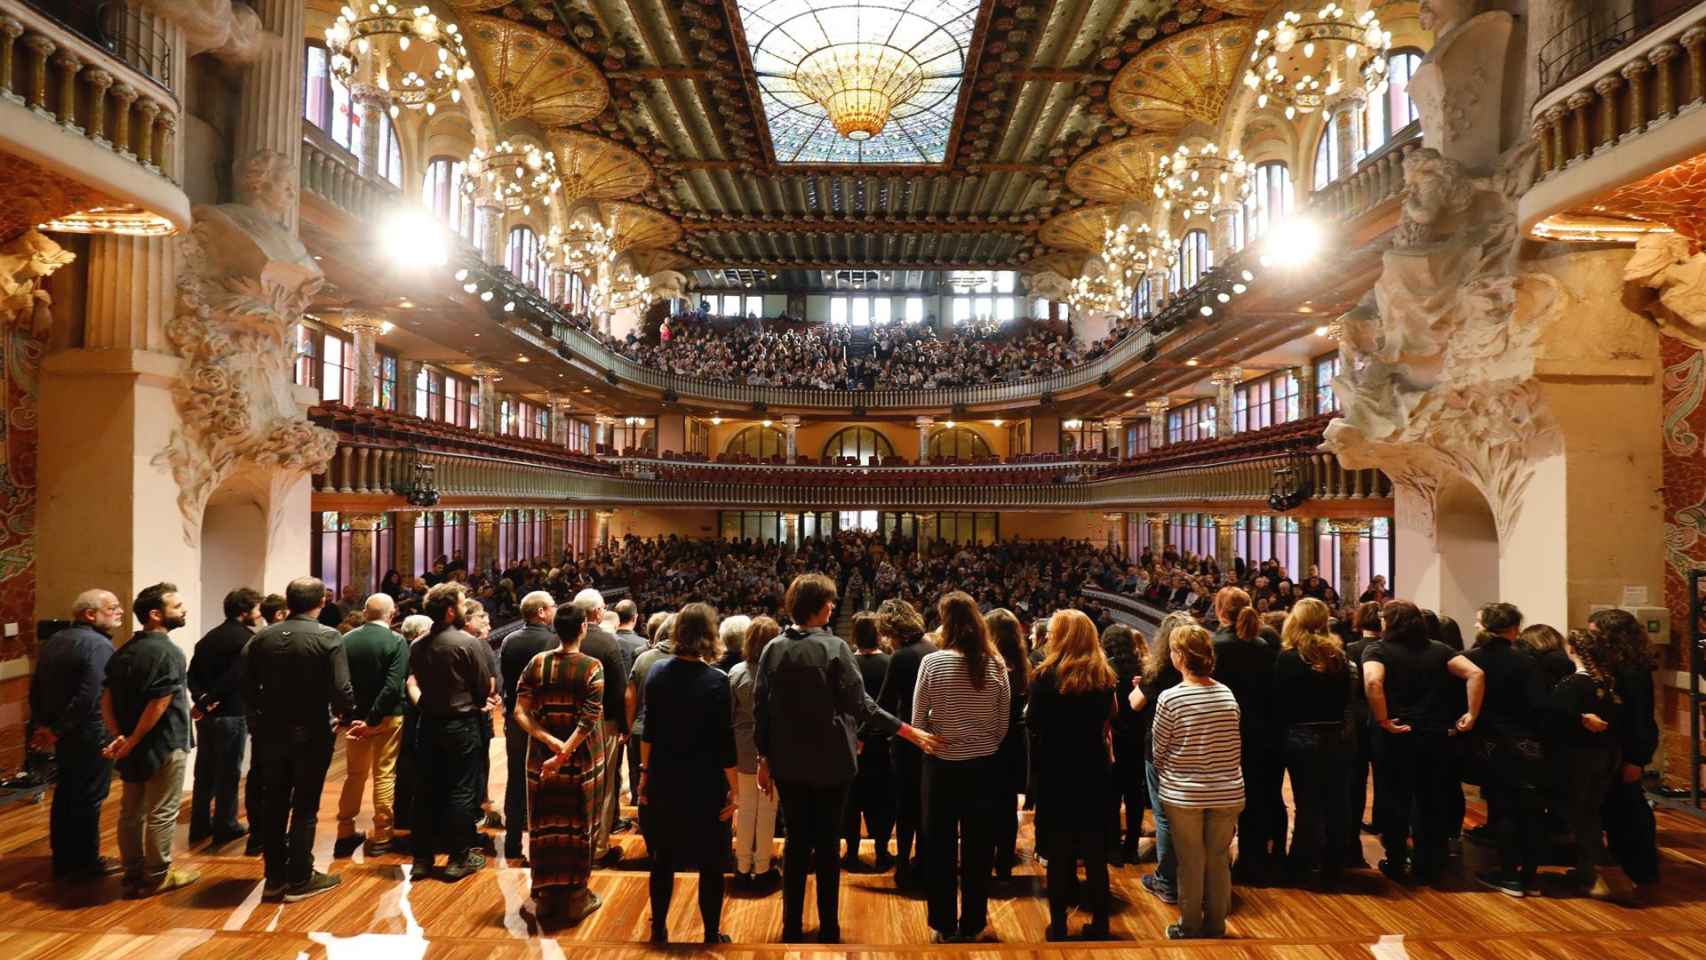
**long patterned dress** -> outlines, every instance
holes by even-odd
[[[600,661],[585,654],[558,649],[540,653],[532,659],[518,682],[518,701],[524,704],[535,723],[566,744],[577,730],[585,737],[568,762],[547,778],[541,770],[552,751],[535,737],[529,740],[527,756],[528,818],[532,891],[535,897],[566,894],[587,886],[593,862],[597,817],[606,773],[602,709],[604,679]]]

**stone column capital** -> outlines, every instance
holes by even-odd
[[[119,101],[122,107],[127,108],[139,95],[136,89],[126,83],[120,81],[114,83],[110,89],[110,95]]]
[[[1661,65],[1677,57],[1683,52],[1681,47],[1674,42],[1666,41],[1653,48],[1647,55],[1647,59],[1656,66]]]
[[[919,416],[915,418],[915,426],[921,430],[927,430],[935,424],[934,418],[930,416]]]
[[[614,509],[608,509],[604,510],[599,510],[595,512],[595,518],[601,522],[607,522],[618,512]]]
[[[597,425],[603,427],[608,427],[614,425],[617,421],[615,417],[605,414],[597,414],[594,419]]]
[[[1565,102],[1567,107],[1572,110],[1580,110],[1590,105],[1593,101],[1593,95],[1585,91],[1577,91],[1569,96]]]
[[[789,414],[781,417],[780,422],[791,431],[796,430],[800,426],[801,418],[797,415]]]
[[[1107,430],[1117,430],[1123,427],[1124,423],[1123,418],[1119,416],[1106,418],[1103,422],[1103,427]]]
[[[0,14],[0,33],[10,40],[14,40],[23,34],[24,26],[19,20],[9,15]]]
[[[1646,59],[1637,57],[1623,66],[1618,72],[1626,79],[1633,80],[1651,71],[1653,64]]]
[[[1335,518],[1328,521],[1330,522],[1333,532],[1343,535],[1352,535],[1359,536],[1368,531],[1371,525],[1370,520],[1363,518]]]
[[[353,333],[359,331],[376,334],[381,332],[389,322],[386,318],[384,313],[377,311],[354,311],[343,314],[342,323],[344,329]]]
[[[1163,397],[1149,400],[1145,404],[1145,410],[1152,418],[1164,415],[1170,409],[1170,403],[1167,398]]]
[[[377,529],[383,517],[383,514],[373,513],[371,514],[342,514],[341,519],[348,523],[352,531],[370,533]]]
[[[1230,529],[1235,527],[1237,523],[1243,519],[1242,515],[1215,514],[1210,517],[1211,521],[1217,529]]]
[[[1594,81],[1593,88],[1601,97],[1608,98],[1624,85],[1624,80],[1618,73],[1610,73]]]
[[[1210,381],[1218,385],[1241,383],[1243,376],[1243,372],[1240,366],[1231,366],[1216,370],[1211,374]]]
[[[98,68],[91,68],[83,71],[82,75],[88,84],[96,91],[98,96],[114,84],[114,77],[106,70]]]
[[[503,515],[503,511],[474,511],[469,514],[470,522],[476,525],[491,525],[501,522]]]
[[[487,381],[495,382],[501,378],[500,373],[497,368],[486,364],[476,364],[472,370],[472,377],[483,384]]]
[[[152,123],[154,117],[160,112],[161,108],[159,104],[151,98],[141,98],[137,104],[135,109],[142,114],[146,123]]]

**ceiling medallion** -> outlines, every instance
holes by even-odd
[[[499,17],[480,16],[467,18],[467,32],[486,87],[488,99],[501,120],[528,118],[547,128],[571,126],[591,120],[603,112],[610,101],[609,85],[592,60],[560,39]]]
[[[1238,150],[1222,155],[1214,143],[1209,143],[1194,151],[1183,144],[1162,162],[1167,175],[1156,188],[1156,194],[1166,210],[1179,209],[1185,218],[1212,214],[1225,208],[1238,206],[1249,191],[1249,166]]]
[[[821,106],[839,135],[856,143],[867,140],[884,130],[896,105],[916,95],[924,81],[923,67],[909,52],[881,43],[850,42],[833,44],[813,51],[797,65],[792,80],[803,93]]]
[[[475,147],[466,160],[468,175],[463,182],[465,191],[480,198],[500,204],[506,209],[531,215],[534,202],[549,207],[563,186],[557,172],[555,154],[533,145],[504,141],[497,144],[490,152]]]
[[[353,90],[363,88],[377,92],[394,118],[401,108],[422,109],[431,115],[440,101],[460,102],[460,83],[474,78],[464,43],[456,23],[444,23],[425,5],[403,10],[394,4],[370,3],[362,13],[347,5],[324,34],[333,76]]]
[[[1185,30],[1148,48],[1126,63],[1108,87],[1108,103],[1115,115],[1135,128],[1159,132],[1178,132],[1195,121],[1218,126],[1253,34],[1247,21],[1233,19]]]
[[[571,204],[583,200],[607,200],[624,199],[646,191],[653,183],[653,171],[638,153],[614,141],[576,131],[554,131],[548,137],[548,142],[557,159],[557,170],[563,184],[561,194],[563,202]]]
[[[1265,108],[1271,103],[1281,106],[1287,119],[1317,111],[1346,93],[1347,75],[1358,75],[1357,94],[1364,95],[1384,93],[1387,83],[1385,54],[1391,46],[1391,33],[1383,30],[1372,9],[1355,17],[1342,5],[1330,2],[1309,16],[1295,10],[1286,12],[1272,29],[1258,30],[1243,83],[1257,94],[1257,108]]]
[[[1169,136],[1156,134],[1145,134],[1114,141],[1091,150],[1076,160],[1066,172],[1065,181],[1068,188],[1089,200],[1108,203],[1120,203],[1154,198],[1156,185],[1165,179]]]

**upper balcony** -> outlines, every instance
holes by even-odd
[[[1658,206],[1678,203],[1676,191],[1667,186],[1665,173],[1706,150],[1706,16],[1706,3],[1671,0],[1644,0],[1619,17],[1597,8],[1543,44],[1538,63],[1540,95],[1530,113],[1532,130],[1539,147],[1539,178],[1518,203],[1519,222],[1526,233],[1542,240],[1621,241],[1652,228]]]
[[[161,235],[188,229],[191,205],[181,186],[181,151],[174,139],[180,125],[181,43],[174,46],[157,20],[118,0],[60,0],[37,2],[0,0],[0,148],[21,220],[63,231]]]

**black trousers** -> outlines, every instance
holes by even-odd
[[[97,741],[81,742],[67,738],[59,741],[56,750],[57,771],[50,812],[50,843],[53,869],[56,873],[73,872],[94,866],[100,855],[100,814],[102,806],[109,793],[114,763],[101,755],[101,746]]]
[[[522,840],[528,825],[526,759],[530,739],[511,714],[505,717],[506,760],[507,776],[503,807],[505,826],[505,856],[512,858],[522,855]]]
[[[1242,771],[1246,788],[1246,801],[1238,820],[1238,856],[1235,866],[1239,872],[1255,869],[1268,871],[1283,858],[1285,851],[1286,817],[1282,791],[1284,776],[1283,758],[1275,752],[1269,739],[1257,740],[1245,735],[1242,747]]]
[[[263,743],[252,728],[248,732],[249,754],[249,773],[244,782],[243,799],[245,814],[251,827],[251,842],[254,842],[255,832],[263,818],[263,807],[260,771],[262,764]]]
[[[1343,867],[1345,850],[1357,840],[1347,806],[1349,796],[1344,786],[1349,778],[1355,747],[1339,723],[1294,724],[1287,730],[1283,757],[1291,780],[1295,817],[1288,859],[1289,870],[1298,875],[1317,869],[1330,878]]]
[[[1112,800],[1106,838],[1110,848],[1117,846],[1128,859],[1135,856],[1141,835],[1144,810],[1149,801],[1144,770],[1144,744],[1140,741],[1129,745],[1116,739],[1114,746],[1114,762],[1112,768]],[[1124,809],[1124,817],[1122,825],[1122,804]]]
[[[1635,883],[1646,884],[1656,882],[1659,877],[1659,856],[1656,841],[1656,821],[1640,782],[1624,782],[1618,771],[1602,805],[1602,819],[1611,857]]]
[[[326,724],[290,726],[262,731],[258,737],[264,744],[259,751],[262,811],[261,834],[265,863],[265,877],[268,885],[295,884],[306,881],[313,871],[314,859],[313,849],[316,821],[328,767],[333,753],[334,735]]]
[[[781,807],[788,825],[783,854],[783,940],[798,940],[802,934],[805,891],[807,874],[815,874],[820,938],[839,936],[838,900],[840,877],[840,837],[850,784],[819,785],[785,781],[777,783]]]
[[[648,881],[653,931],[661,933],[667,930],[667,919],[672,899],[675,874],[678,870],[668,850],[652,850],[650,871]],[[725,879],[722,865],[708,863],[699,869],[698,903],[706,941],[714,940],[720,932],[720,918],[725,894]]]
[[[1376,819],[1386,859],[1400,866],[1410,861],[1415,873],[1425,879],[1435,877],[1447,861],[1447,827],[1452,808],[1449,792],[1462,786],[1454,780],[1456,768],[1451,756],[1454,747],[1446,733],[1417,731],[1403,734],[1380,733],[1376,736],[1374,763]],[[1414,838],[1413,863],[1408,848],[1413,830]]]
[[[1090,910],[1095,926],[1104,927],[1109,923],[1110,905],[1110,888],[1107,853],[1112,838],[1091,822],[1094,818],[1084,818],[1084,829],[1050,829],[1039,832],[1038,847],[1047,859],[1046,883],[1051,929],[1065,932],[1068,917],[1075,898],[1081,894],[1084,906]],[[1080,859],[1084,862],[1085,878],[1081,886],[1077,881],[1077,866]]]
[[[944,934],[979,935],[987,924],[987,901],[993,855],[997,768],[992,756],[958,761],[926,757],[923,774],[924,807],[924,839],[926,850],[927,917],[930,928]]]
[[[239,828],[236,809],[243,756],[247,733],[247,721],[243,716],[225,717],[208,717],[196,723],[197,749],[191,807],[190,834],[198,837],[213,834],[231,834]]]
[[[1017,844],[1019,814],[1018,809],[1019,790],[1004,784],[994,788],[994,801],[992,806],[991,823],[993,850],[992,865],[996,873],[1004,878],[1009,878],[1018,861]]]
[[[639,802],[638,786],[640,781],[641,749],[639,745],[643,739],[643,732],[639,730],[634,730],[630,741],[633,745],[631,749],[625,745],[629,787],[629,798],[631,805],[638,806]]]
[[[874,841],[875,855],[878,862],[887,860],[889,840],[895,817],[895,789],[892,783],[891,760],[886,740],[865,741],[858,759],[858,770],[850,791],[843,832],[849,858],[858,856],[861,833],[861,818],[868,834]]]
[[[1372,744],[1373,730],[1365,720],[1355,723],[1354,748],[1345,784],[1347,799],[1346,811],[1349,821],[1344,834],[1348,845],[1343,853],[1346,864],[1355,865],[1362,862],[1361,834],[1369,806],[1368,791],[1373,752]]]
[[[891,771],[895,794],[895,855],[900,868],[911,870],[922,863],[924,845],[921,837],[922,815],[922,770],[924,754],[917,748],[897,737],[891,747]],[[919,838],[915,849],[914,838]]]
[[[1590,884],[1597,877],[1597,869],[1608,861],[1604,836],[1603,806],[1621,767],[1619,750],[1614,746],[1566,747],[1558,751],[1563,775],[1561,795],[1565,814],[1575,839],[1577,877]]]
[[[411,825],[415,861],[430,864],[441,851],[456,859],[463,858],[476,841],[476,825],[481,815],[482,759],[485,743],[478,728],[486,715],[420,718],[416,741],[416,763],[419,775]]]
[[[416,761],[416,739],[418,735],[418,718],[412,709],[404,711],[397,762],[395,770],[393,834],[399,831],[408,834],[411,828],[415,798],[418,792],[419,773]]]
[[[1494,839],[1500,862],[1501,872],[1505,877],[1529,881],[1547,858],[1549,841],[1546,812],[1547,796],[1544,790],[1532,785],[1501,782],[1504,778],[1489,776],[1482,790],[1486,803],[1489,829]]]

